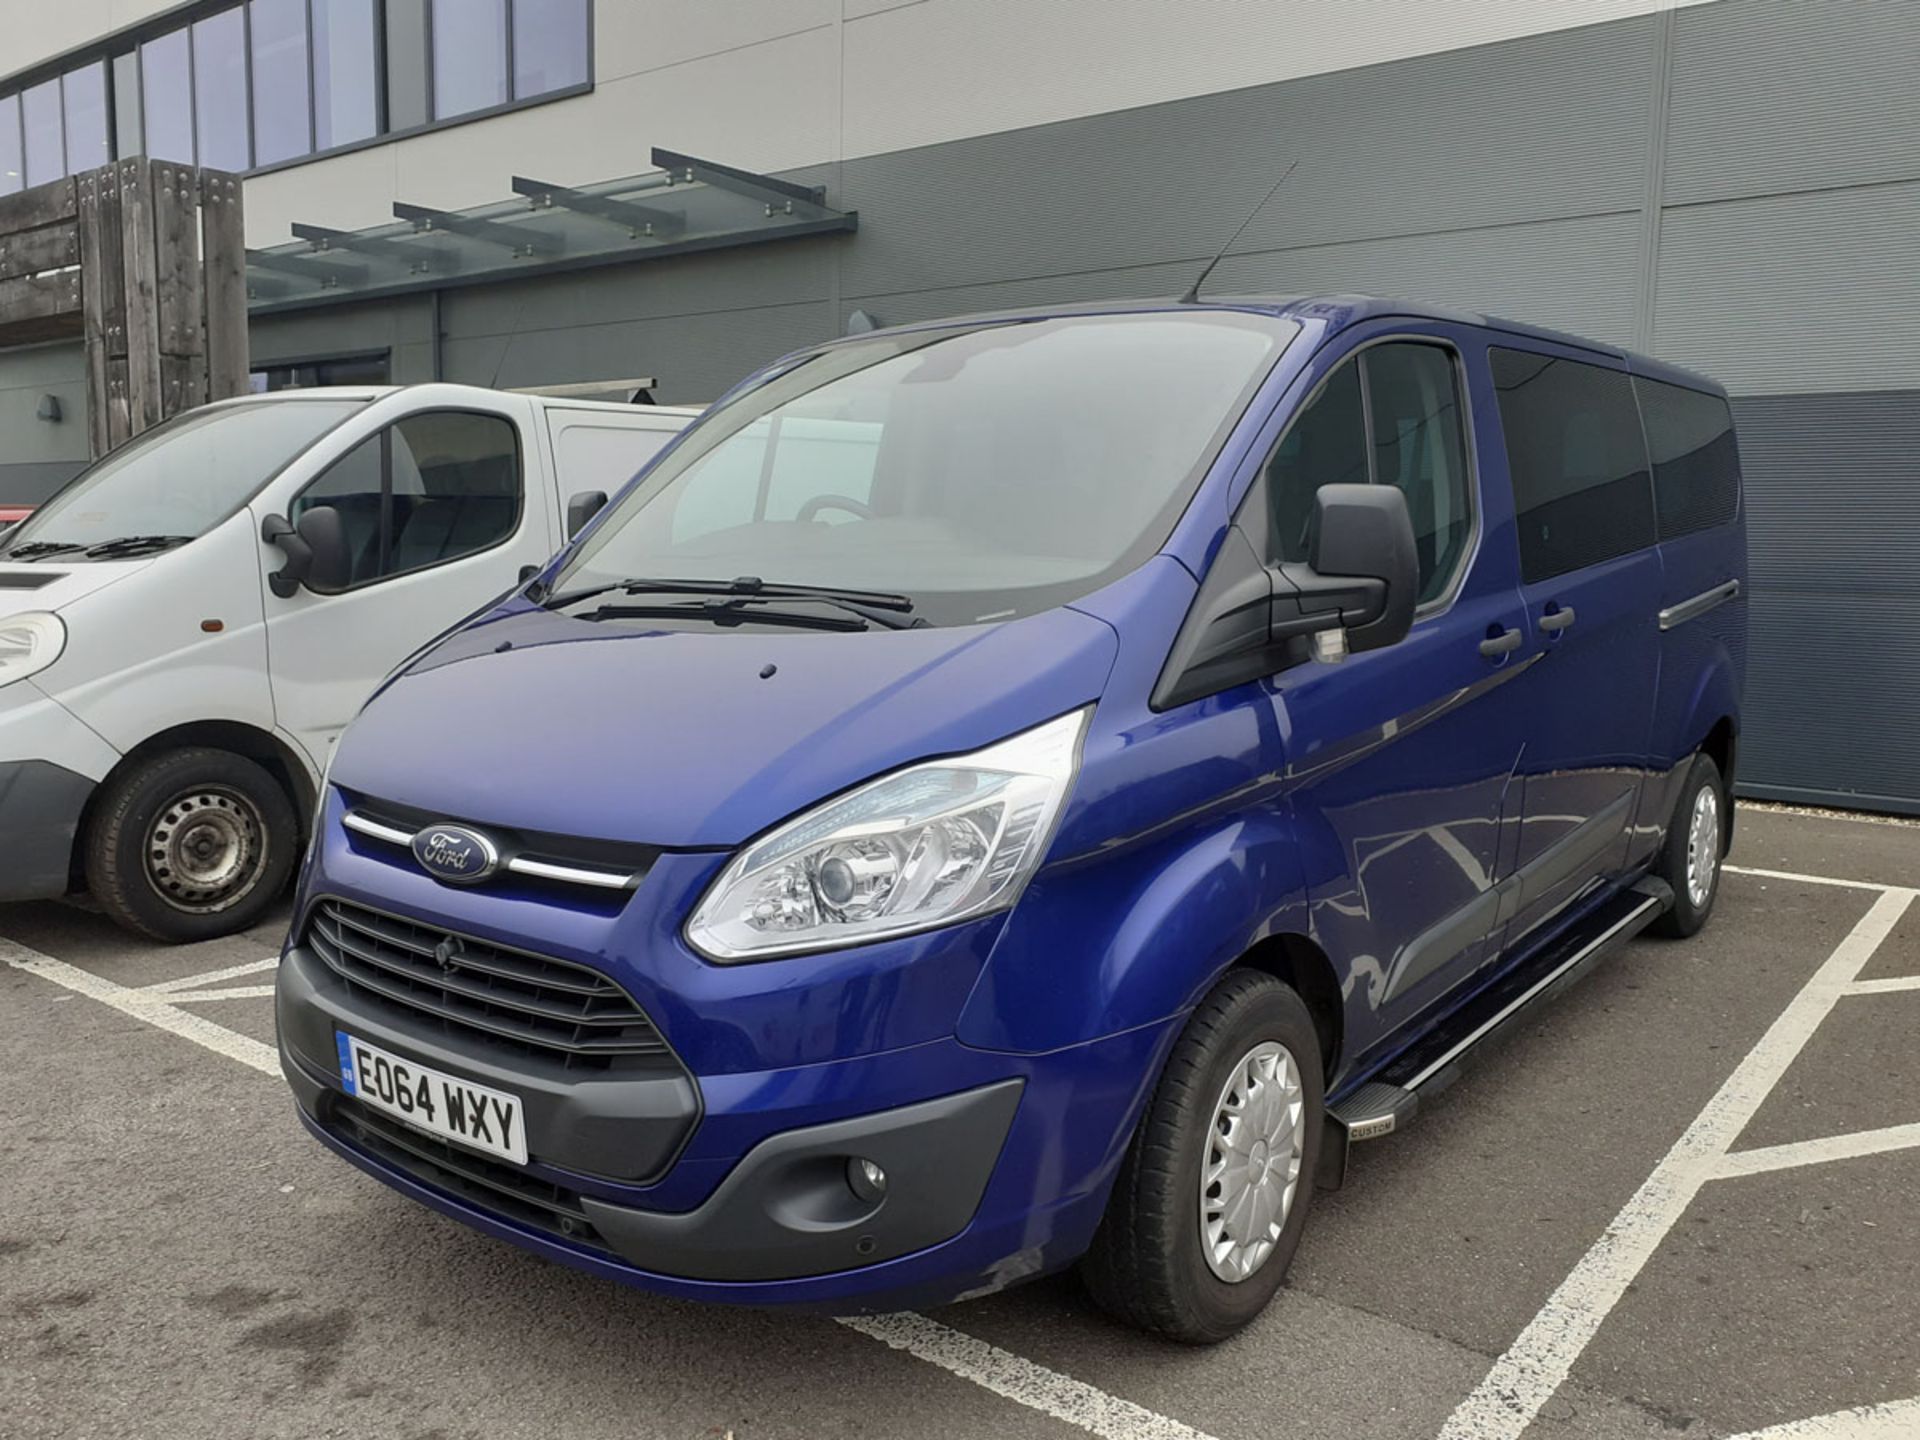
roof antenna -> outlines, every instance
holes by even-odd
[[[523,294],[514,314],[512,322],[493,370],[487,382],[486,388],[496,388],[512,348],[520,332],[520,327],[528,306],[529,296]]]
[[[1200,290],[1202,285],[1251,222],[1266,206],[1293,172],[1299,162],[1297,158],[1286,167],[1278,179],[1204,268],[1189,288],[1177,301],[1181,304],[1197,304],[1200,300]]]

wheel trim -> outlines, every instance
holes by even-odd
[[[144,874],[155,893],[170,906],[185,913],[204,914],[226,910],[249,895],[269,866],[270,834],[261,810],[251,798],[230,786],[202,785],[175,794],[161,807],[146,836],[142,854]]]
[[[1253,1276],[1274,1254],[1297,1195],[1305,1140],[1305,1097],[1298,1063],[1283,1044],[1267,1040],[1251,1048],[1232,1068],[1213,1106],[1199,1180],[1199,1219],[1202,1254],[1211,1273],[1227,1283],[1239,1283]]]
[[[1695,798],[1688,824],[1685,883],[1689,902],[1695,910],[1703,908],[1710,898],[1717,877],[1720,833],[1720,810],[1718,792],[1711,784],[1702,786]]]

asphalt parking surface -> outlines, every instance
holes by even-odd
[[[1287,1288],[1245,1336],[1208,1352],[1159,1345],[1104,1321],[1067,1276],[950,1309],[852,1327],[821,1317],[707,1308],[663,1300],[547,1264],[409,1203],[328,1155],[301,1130],[271,1062],[270,968],[284,915],[248,935],[179,950],[146,946],[76,905],[0,906],[0,1436],[725,1437],[1107,1436],[1114,1440],[1275,1440],[1279,1437],[1486,1440],[1750,1435],[1920,1437],[1920,903],[1903,887],[1920,886],[1920,828],[1748,810],[1732,864],[1852,884],[1732,873],[1708,931],[1690,942],[1637,941],[1534,1019],[1396,1138],[1356,1148],[1347,1187],[1320,1195]],[[1733,1154],[1689,1148],[1720,1123]]]

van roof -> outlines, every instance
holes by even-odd
[[[1430,319],[1491,330],[1584,350],[1625,363],[1636,373],[1722,394],[1722,386],[1708,377],[1619,346],[1533,324],[1435,304],[1352,293],[1333,293],[1314,295],[1274,296],[1216,296],[1188,304],[1163,297],[1084,302],[977,313],[889,327],[900,332],[953,325],[1087,315],[1205,310],[1246,312],[1325,322],[1334,331],[1379,318]]]
[[[503,393],[482,387],[446,382],[422,382],[414,385],[394,386],[335,386],[288,389],[228,398],[214,403],[224,405],[260,403],[268,401],[379,400],[407,391],[431,390],[444,392],[447,400],[456,400],[462,395]],[[691,419],[703,413],[705,406],[645,405],[532,395],[521,395],[544,408],[617,413],[628,417],[653,415]]]

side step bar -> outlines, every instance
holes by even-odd
[[[1345,1175],[1345,1143],[1379,1139],[1404,1127],[1417,1113],[1423,1096],[1438,1093],[1456,1080],[1465,1064],[1508,1029],[1528,1008],[1560,993],[1591,970],[1599,960],[1639,933],[1673,905],[1673,892],[1664,882],[1649,875],[1599,907],[1580,926],[1472,998],[1446,1022],[1398,1056],[1375,1077],[1327,1111],[1335,1132],[1327,1135],[1319,1183],[1333,1189]]]

